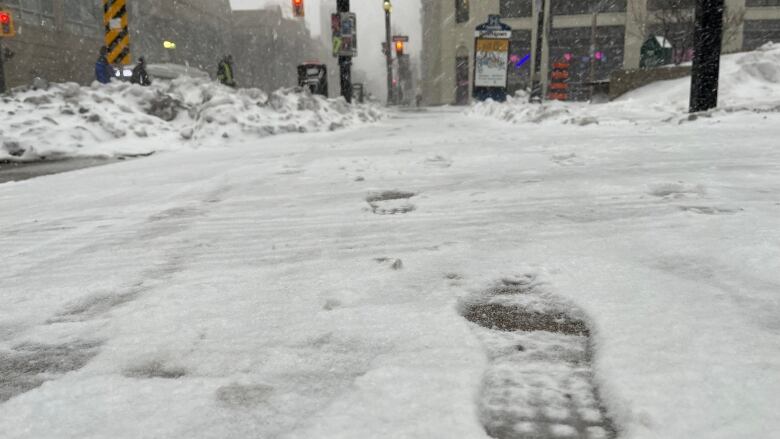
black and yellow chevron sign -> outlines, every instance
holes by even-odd
[[[126,65],[131,62],[130,49],[130,37],[128,29],[128,13],[126,5],[126,0],[103,0],[104,14],[105,38],[105,45],[108,50],[108,60],[110,64],[119,64]]]

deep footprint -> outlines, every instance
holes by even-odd
[[[129,378],[151,378],[176,379],[184,377],[188,372],[184,368],[170,365],[158,360],[153,360],[138,364],[123,371],[123,375]]]
[[[372,194],[367,197],[366,201],[370,206],[374,214],[385,215],[404,214],[415,210],[415,205],[408,201],[417,194],[411,192],[397,191],[385,191],[378,193]]]
[[[464,305],[463,317],[478,325],[473,328],[486,347],[490,362],[484,377],[480,400],[480,416],[488,434],[497,439],[546,439],[551,438],[612,439],[616,437],[616,432],[600,401],[593,377],[589,332],[581,311],[543,292],[532,276],[520,280],[504,281]]]

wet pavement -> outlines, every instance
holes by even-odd
[[[118,162],[125,159],[113,158],[77,158],[73,159],[29,162],[0,162],[0,184],[13,181],[19,181],[38,177],[46,175],[62,173],[85,168],[105,165]]]

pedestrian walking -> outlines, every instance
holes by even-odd
[[[145,68],[146,65],[144,57],[139,57],[137,65],[133,69],[130,81],[133,84],[138,84],[142,86],[148,86],[152,83],[150,78]]]
[[[108,50],[104,45],[99,51],[99,56],[96,62],[95,67],[95,76],[97,81],[103,84],[109,83],[114,75],[114,69],[109,63],[107,58]]]
[[[236,84],[234,76],[233,59],[232,55],[227,55],[219,62],[217,76],[220,83],[232,87],[236,87]]]

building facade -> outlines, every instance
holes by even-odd
[[[196,67],[215,77],[218,63],[226,54],[232,54],[235,60],[236,77],[240,86],[252,86],[269,90],[297,84],[296,66],[304,61],[323,60],[331,61],[329,47],[312,38],[303,21],[286,17],[278,7],[264,10],[232,11],[229,0],[127,0],[128,22],[130,36],[131,62],[142,56],[150,63],[172,63]],[[13,12],[18,36],[3,40],[3,46],[14,51],[14,57],[5,63],[7,86],[14,87],[31,83],[34,78],[39,77],[55,82],[70,81],[88,85],[94,78],[94,65],[103,42],[103,0],[0,0],[0,6]],[[164,48],[164,41],[175,42],[175,49]],[[330,73],[338,78],[336,68]]]
[[[615,0],[604,2],[597,0],[555,0],[550,2],[551,25],[547,47],[549,55],[545,62],[566,59],[570,66],[570,82],[574,95],[582,96],[588,82],[608,79],[611,72],[618,69],[639,69],[643,43],[652,35],[665,34],[687,36],[692,30],[691,20],[693,0],[687,0],[692,8],[677,8],[683,15],[662,13],[668,5],[686,5],[686,0]],[[512,27],[508,84],[510,93],[528,87],[531,69],[530,54],[535,45],[535,0],[423,0],[423,30],[424,34],[422,87],[424,103],[433,105],[465,103],[470,100],[473,74],[474,30],[477,25],[487,21],[488,15],[499,14],[504,22]],[[724,52],[754,49],[769,41],[780,41],[780,0],[726,0],[727,16],[724,37]],[[592,76],[591,70],[590,43],[594,35],[597,55]],[[596,16],[596,33],[592,32],[593,15],[591,11],[598,5],[602,8]],[[690,50],[680,50],[680,57],[690,57]]]
[[[232,11],[229,0],[128,0],[129,24],[133,62],[140,56],[144,56],[148,63],[173,63],[192,66],[208,72],[214,78],[218,63],[221,58],[229,53],[232,41]],[[172,50],[163,47],[164,40],[176,43],[176,48]]]
[[[86,84],[94,79],[94,65],[103,42],[103,0],[0,0],[0,6],[12,11],[18,35],[3,42],[4,46],[13,51],[14,57],[5,63],[7,85],[11,87],[28,84],[37,76],[56,82],[71,81]],[[231,40],[231,11],[229,0],[130,0],[127,5],[132,59],[144,55],[150,63],[171,62],[192,65],[214,74],[219,57],[229,51]],[[175,51],[162,48],[165,40],[177,43]]]
[[[102,0],[65,1],[59,0],[0,0],[0,8],[11,11],[14,17],[17,34],[14,38],[3,38],[2,45],[13,52],[13,57],[4,63],[7,86],[12,87],[30,83],[34,77],[42,77],[52,81],[74,81],[86,84],[94,78],[94,63],[98,54],[98,48],[103,44],[102,33]]]
[[[280,7],[266,9],[235,11],[233,15],[234,34],[233,43],[233,54],[236,61],[236,74],[239,85],[260,88],[268,91],[297,85],[297,66],[305,62],[319,60],[327,49],[313,38],[302,20],[285,17]]]

